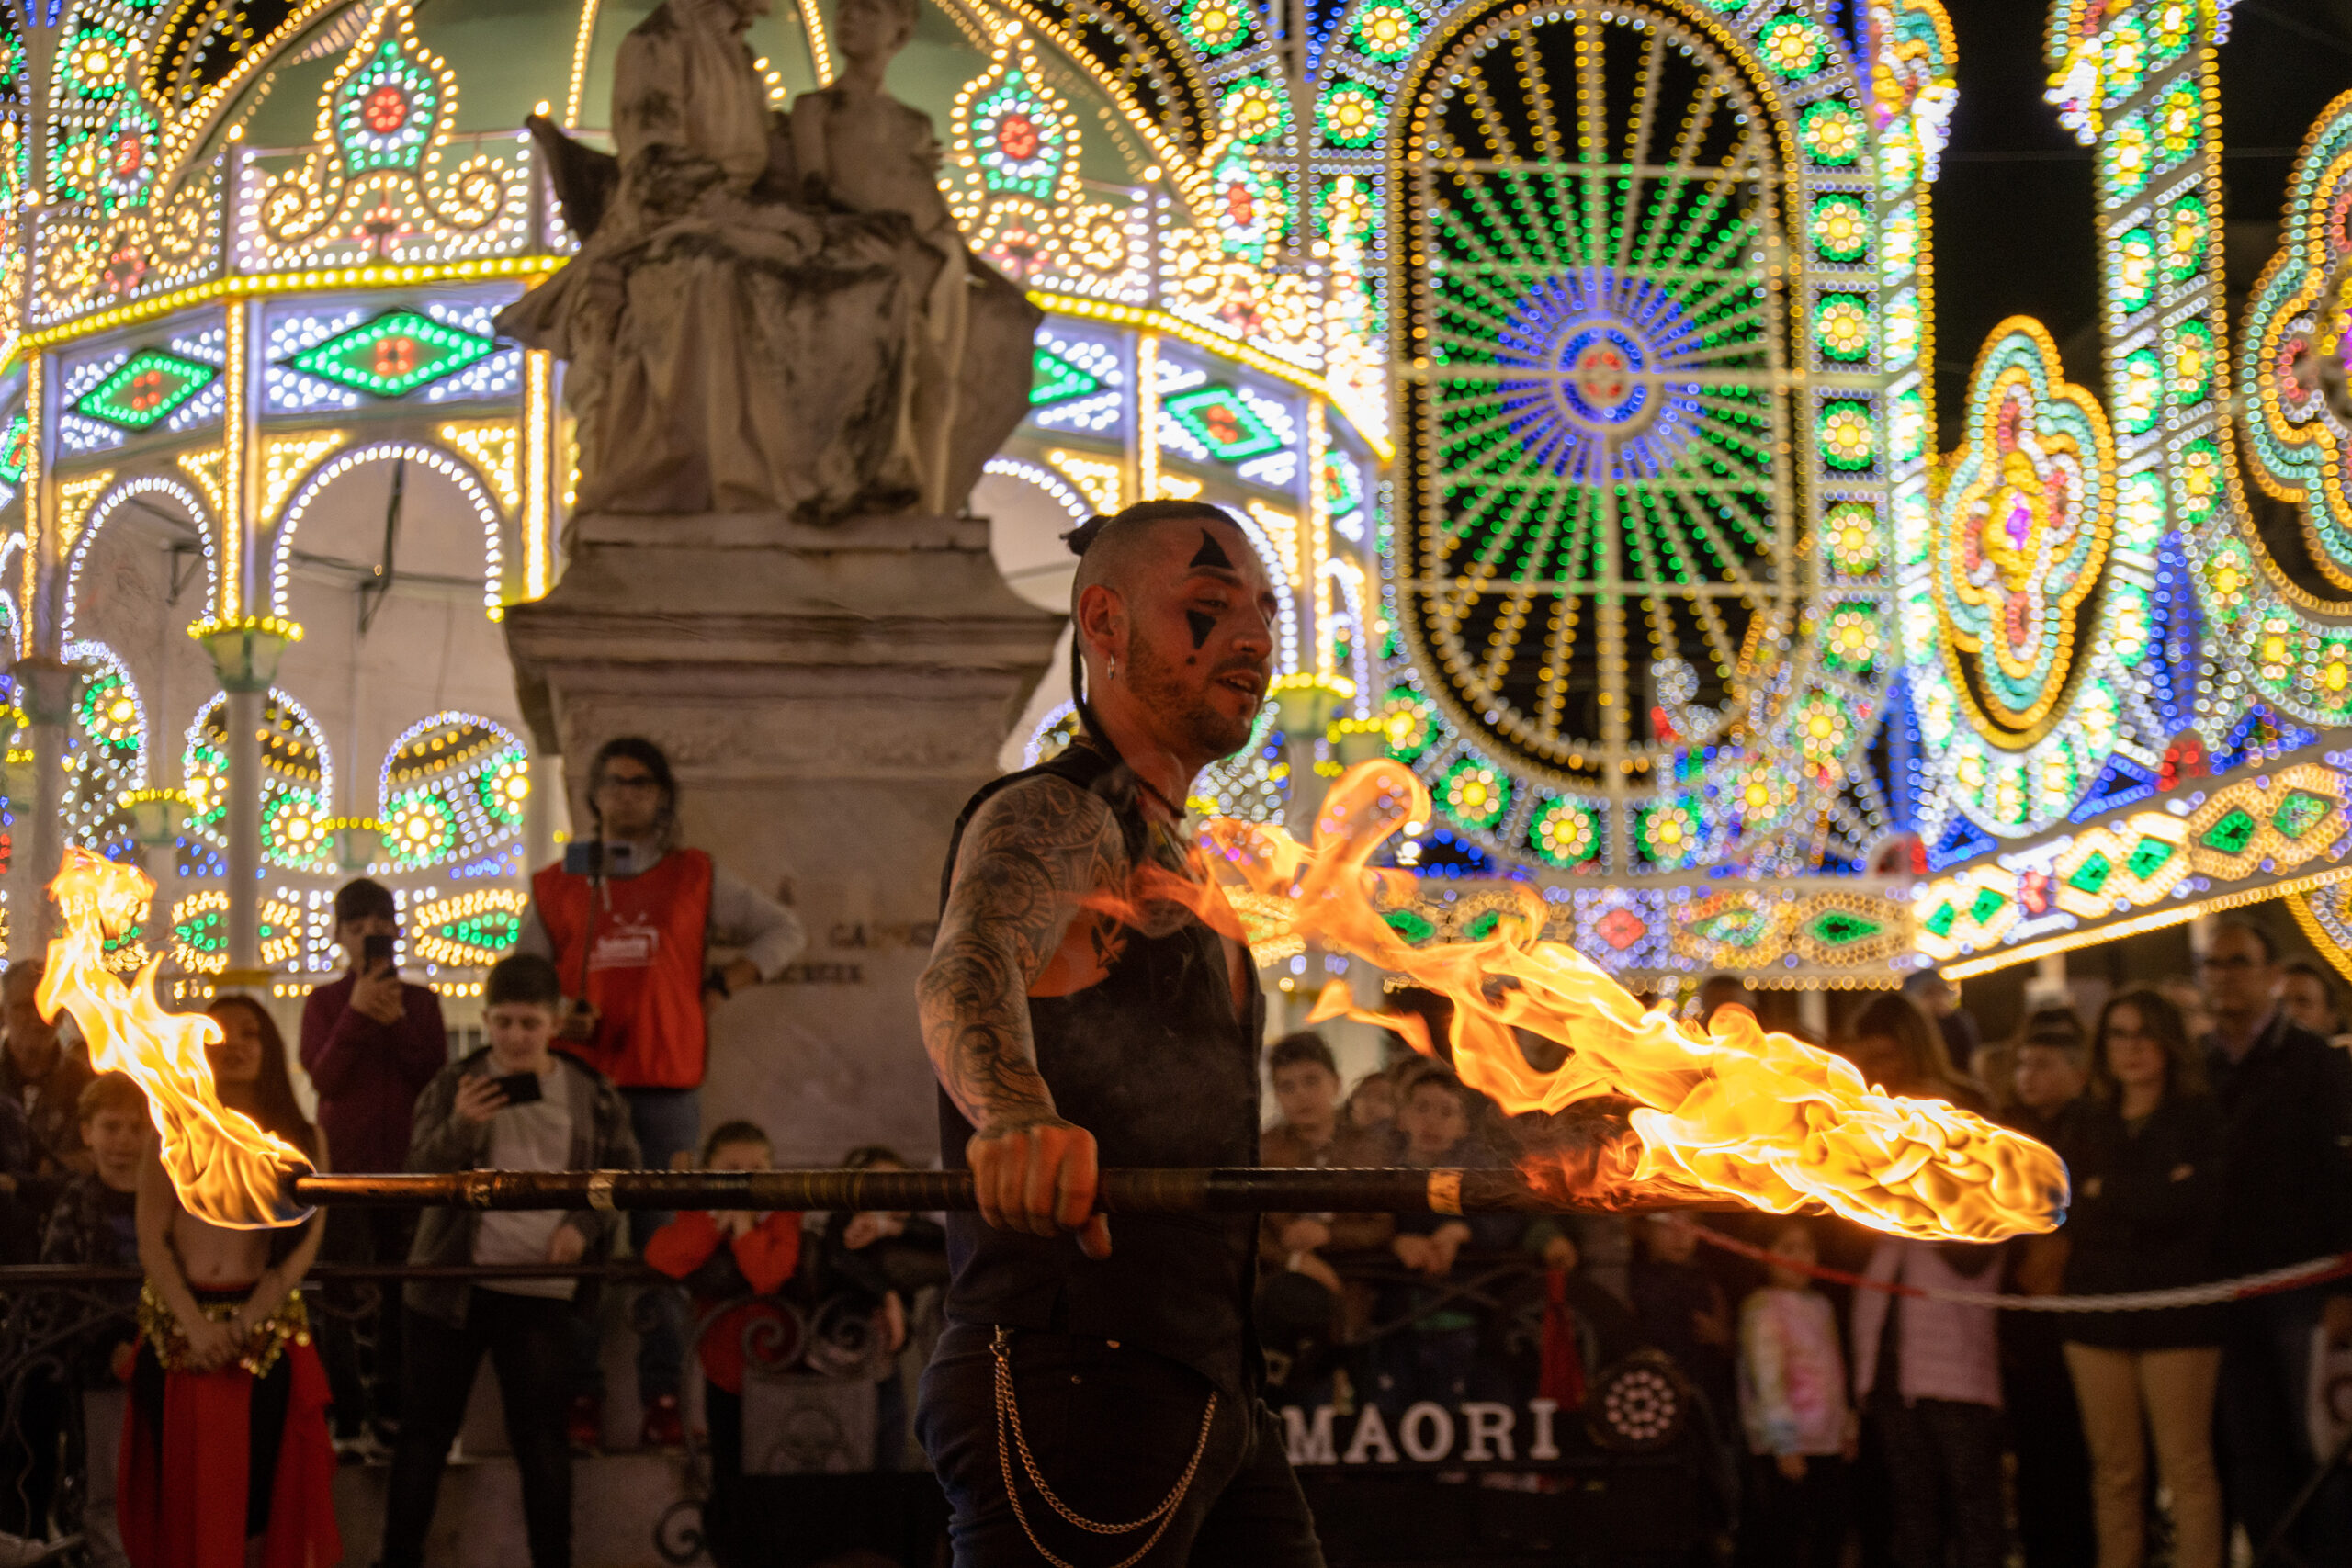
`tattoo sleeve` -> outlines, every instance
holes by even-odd
[[[919,1011],[927,1051],[945,1091],[976,1128],[1003,1128],[1050,1119],[1057,1114],[1050,1092],[1037,1070],[1026,1002],[1028,989],[1052,959],[1090,892],[1125,880],[1126,854],[1115,819],[1104,803],[1062,780],[1046,776],[1013,785],[987,801],[967,828],[933,955],[918,985]]]

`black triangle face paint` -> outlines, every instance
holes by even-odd
[[[1229,556],[1207,530],[1203,529],[1201,547],[1188,564],[1192,568],[1215,568],[1233,570],[1233,563]]]
[[[1214,627],[1214,618],[1207,614],[1197,611],[1186,611],[1186,617],[1192,638],[1193,649],[1197,652],[1204,648]]]

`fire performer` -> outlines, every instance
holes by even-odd
[[[923,1380],[917,1431],[950,1499],[957,1568],[1009,1563],[1320,1564],[1321,1554],[1279,1423],[1259,1397],[1261,1366],[1250,1314],[1257,1231],[1252,1216],[1122,1216],[1115,1237],[1094,1210],[1098,1161],[1132,1166],[1247,1166],[1258,1157],[1257,1055],[1264,1010],[1249,952],[1191,912],[1222,906],[1178,835],[1196,773],[1245,745],[1267,690],[1276,604],[1266,571],[1238,525],[1202,503],[1151,501],[1074,532],[1072,686],[1082,728],[1069,750],[1046,764],[992,783],[968,804],[951,846],[941,931],[919,991],[925,1041],[942,1085],[943,1156],[973,1171],[981,1213],[950,1216],[949,1325]]]

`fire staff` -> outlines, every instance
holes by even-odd
[[[1097,1166],[1250,1166],[1258,1156],[1257,1057],[1264,1008],[1246,947],[1201,918],[1238,930],[1179,836],[1184,802],[1200,770],[1246,745],[1267,689],[1276,604],[1265,569],[1230,516],[1201,503],[1154,501],[1087,524],[1069,537],[1080,559],[1073,588],[1073,688],[1082,728],[1060,757],[984,788],[966,808],[950,851],[942,927],[919,993],[925,1041],[940,1081],[944,1157],[972,1171],[981,1213],[950,1215],[949,1326],[923,1379],[917,1429],[951,1502],[957,1568],[1045,1562],[1069,1568],[1320,1565],[1322,1554],[1277,1421],[1259,1396],[1261,1366],[1250,1317],[1256,1237],[1252,1216],[1095,1215]]]

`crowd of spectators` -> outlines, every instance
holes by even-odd
[[[2193,987],[2178,976],[2112,996],[2089,1021],[2062,1004],[2034,1008],[2009,1039],[1984,1042],[1950,987],[1923,984],[1860,1006],[1829,1045],[1885,1091],[1950,1100],[2052,1143],[2069,1162],[2074,1208],[2057,1235],[1992,1247],[1914,1242],[1807,1217],[1265,1214],[1259,1314],[1278,1402],[1383,1412],[1542,1397],[1575,1410],[1598,1363],[1633,1349],[1668,1359],[1690,1393],[1690,1432],[1723,1557],[1746,1564],[1883,1562],[1897,1568],[2222,1563],[2233,1528],[2258,1547],[2284,1525],[2305,1562],[2352,1562],[2352,1501],[2344,1468],[2302,1497],[2324,1456],[2311,1393],[2317,1360],[2352,1339],[2352,1298],[2328,1286],[2159,1312],[2011,1313],[1905,1292],[1906,1288],[2094,1296],[2192,1284],[2352,1250],[2352,1065],[2330,976],[2280,961],[2259,925],[2224,920],[2211,930]],[[101,1291],[49,1383],[28,1385],[6,1460],[0,1531],[37,1538],[72,1455],[54,1434],[80,1432],[95,1561],[121,1560],[107,1505],[119,1497],[132,1562],[177,1503],[164,1493],[201,1376],[240,1375],[236,1485],[210,1484],[206,1527],[238,1547],[293,1532],[323,1551],[314,1483],[322,1464],[390,1462],[384,1563],[422,1560],[442,1468],[481,1359],[496,1372],[536,1568],[567,1563],[581,1286],[561,1270],[615,1257],[624,1230],[611,1213],[344,1214],[276,1235],[218,1230],[180,1209],[162,1174],[137,1085],[89,1065],[32,1007],[37,962],[0,977],[0,1258],[144,1269],[149,1285]],[[912,1469],[907,1390],[932,1341],[945,1267],[939,1226],[921,1214],[715,1212],[669,1216],[633,1250],[673,1280],[698,1371],[678,1432],[707,1453],[707,1540],[720,1563],[754,1559],[745,1476]],[[486,984],[487,1046],[454,1060],[434,995],[393,971],[390,895],[360,880],[335,901],[349,972],[308,998],[299,1056],[317,1100],[315,1126],[295,1105],[288,1053],[265,1009],[233,996],[213,1003],[223,1094],[333,1168],[526,1169],[638,1165],[637,1108],[564,1040],[570,989],[547,958],[519,953]],[[1509,1163],[1529,1134],[1435,1058],[1411,1053],[1348,1086],[1326,1041],[1307,1032],[1269,1048],[1267,1164],[1444,1168]],[[514,1278],[422,1279],[304,1317],[297,1283],[322,1238],[327,1258],[517,1267]],[[773,1158],[766,1132],[740,1120],[712,1129],[693,1156],[713,1169],[759,1169]],[[1698,989],[1690,1018],[1756,999],[1720,976]],[[797,1451],[813,1400],[846,1450]],[[889,1149],[862,1148],[846,1164],[904,1165]]]
[[[2259,923],[2224,919],[2211,928],[2195,981],[2177,975],[2112,995],[2089,1021],[2062,1003],[2033,1007],[2010,1039],[1984,1042],[1953,987],[1931,976],[1860,1006],[1828,1045],[1886,1092],[1944,1099],[2050,1143],[2066,1158],[2074,1186],[2068,1223],[2054,1235],[1989,1247],[1902,1240],[1828,1219],[1666,1214],[1525,1223],[1511,1216],[1267,1216],[1260,1315],[1291,1382],[1284,1402],[1374,1404],[1527,1397],[1538,1374],[1498,1340],[1494,1260],[1516,1251],[1576,1310],[1587,1346],[1623,1333],[1673,1359],[1693,1394],[1693,1431],[1720,1506],[1722,1551],[1741,1563],[1887,1563],[1895,1568],[2222,1566],[2234,1529],[2257,1551],[2278,1537],[2304,1562],[2352,1562],[2352,1469],[2330,1459],[2323,1359],[2352,1347],[2352,1298],[2340,1282],[2165,1311],[2003,1311],[1912,1292],[2093,1296],[2198,1285],[2352,1252],[2352,1058],[2334,978],[2311,964],[2287,964]],[[1472,1165],[1507,1160],[1523,1133],[1439,1062],[1408,1053],[1345,1092],[1322,1041],[1306,1034],[1280,1041],[1269,1055],[1280,1119],[1264,1136],[1268,1163]],[[1730,976],[1700,986],[1686,1016],[1756,1002]]]

